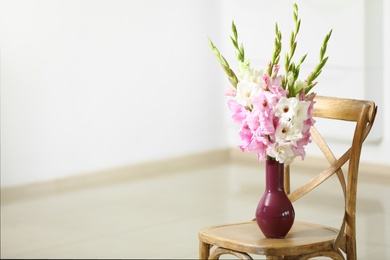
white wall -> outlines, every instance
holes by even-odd
[[[231,21],[235,20],[240,40],[246,48],[246,56],[251,59],[253,64],[264,67],[271,57],[273,48],[274,26],[277,21],[283,36],[284,52],[289,50],[289,38],[294,25],[292,17],[292,6],[293,2],[298,4],[300,16],[302,20],[301,29],[298,37],[297,60],[305,53],[309,53],[301,70],[301,75],[304,79],[317,63],[319,50],[324,37],[329,30],[334,29],[328,47],[329,60],[321,75],[318,79],[319,84],[312,90],[320,95],[325,95],[374,100],[379,107],[377,118],[373,129],[363,148],[361,162],[375,163],[389,166],[390,142],[390,107],[387,102],[390,98],[390,81],[388,75],[390,68],[390,0],[329,0],[323,1],[301,0],[294,1],[277,0],[224,0],[221,17],[222,25],[220,45],[223,53],[231,63],[235,64],[234,51],[229,39]],[[338,128],[329,128],[325,135],[333,140],[331,144],[336,154],[347,147],[347,137],[351,128],[343,126]],[[225,128],[229,130],[229,139],[232,146],[237,145],[240,141],[237,135],[237,129],[230,118],[230,112],[226,110],[225,119]],[[310,155],[318,155],[318,151],[309,146],[307,150]],[[318,121],[318,125],[326,123]]]
[[[291,26],[291,1],[279,0],[185,0],[84,1],[2,0],[0,5],[1,117],[1,187],[45,180],[156,159],[161,159],[230,146],[236,146],[239,141],[222,93],[228,83],[207,45],[206,36],[210,37],[234,65],[234,54],[229,41],[231,19],[235,20],[239,30],[240,39],[245,43],[247,54],[255,65],[263,65],[269,60],[273,46],[274,22],[278,22],[284,34],[284,39],[288,39]],[[390,0],[329,0],[323,1],[297,0],[303,20],[298,49],[302,46],[301,53],[310,52],[302,73],[312,68],[324,35],[330,28],[334,29],[328,52],[330,59],[315,90],[320,94],[373,99],[379,104],[379,112],[372,139],[364,147],[362,161],[389,165],[390,127],[390,106],[384,101],[390,99],[389,80],[384,73],[390,71]],[[337,136],[342,133],[329,131],[329,135]]]
[[[207,43],[207,35],[218,35],[218,1],[147,0],[131,1],[67,1],[10,0],[0,2],[1,90],[1,187],[52,179],[60,177],[157,159],[161,159],[219,148],[226,146],[226,138],[223,127],[223,115],[225,106],[218,76],[220,72]]]

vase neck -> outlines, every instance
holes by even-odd
[[[276,190],[280,191],[284,191],[284,164],[278,162],[274,160],[266,160],[266,190],[270,191],[274,191]]]

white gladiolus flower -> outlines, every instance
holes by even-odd
[[[308,111],[310,104],[310,102],[306,101],[299,101],[297,105],[296,114],[294,118],[294,120],[296,120],[303,123],[308,117]]]
[[[302,125],[296,125],[291,122],[281,122],[277,127],[275,131],[275,137],[277,142],[289,141],[292,145],[296,145],[297,141],[302,138],[302,134],[301,132],[303,127],[303,123]]]
[[[244,62],[239,62],[238,65],[238,75],[237,75],[242,81],[243,79],[245,74],[249,73],[250,67],[250,61],[248,60]]]
[[[239,65],[239,72],[238,76],[241,82],[242,81],[243,82],[254,83],[260,86],[261,86],[262,77],[264,73],[263,74],[263,70],[258,70],[250,68],[249,62],[240,62]]]
[[[283,163],[286,165],[288,165],[293,162],[295,156],[292,148],[292,144],[290,143],[274,143],[267,151],[268,155],[276,159],[278,162]]]
[[[260,89],[259,85],[258,85],[254,83],[246,82],[239,82],[237,85],[237,93],[236,97],[235,97],[238,103],[244,106],[249,106],[251,105],[251,101],[252,99]]]
[[[256,70],[250,68],[250,64],[247,60],[247,62],[239,62],[239,82],[237,85],[237,92],[236,99],[239,104],[246,106],[250,106],[252,99],[261,89],[261,82],[263,74],[263,70]]]
[[[296,98],[288,98],[283,97],[279,101],[275,108],[275,116],[279,117],[282,122],[290,122],[293,126],[295,128],[299,129],[299,131],[302,129],[304,121],[308,118],[308,111],[310,104],[310,102],[304,101],[300,101]]]
[[[275,107],[275,116],[279,117],[282,120],[280,121],[289,122],[293,119],[296,114],[298,105],[298,100],[295,98],[290,98],[282,97],[279,101],[277,105]]]

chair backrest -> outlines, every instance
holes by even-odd
[[[318,146],[329,163],[329,167],[317,175],[307,183],[290,193],[290,166],[285,167],[285,190],[292,202],[300,198],[322,183],[335,173],[340,183],[345,199],[345,213],[338,236],[333,245],[335,249],[340,249],[346,253],[349,259],[356,259],[356,203],[357,183],[359,166],[361,151],[363,143],[370,131],[375,119],[377,108],[374,102],[370,101],[318,96],[315,97],[316,104],[314,105],[313,116],[319,118],[325,118],[337,120],[356,122],[351,145],[347,151],[338,158],[336,158],[325,141],[314,126],[311,130],[312,138]],[[345,178],[341,167],[348,162],[348,172]]]

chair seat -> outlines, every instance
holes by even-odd
[[[208,244],[236,251],[262,255],[288,255],[292,256],[322,251],[332,250],[332,244],[336,238],[338,231],[337,229],[320,225],[304,222],[295,221],[292,228],[284,239],[270,239],[265,237],[257,225],[256,221],[245,222],[221,225],[214,226],[202,229],[199,233],[200,240]]]

